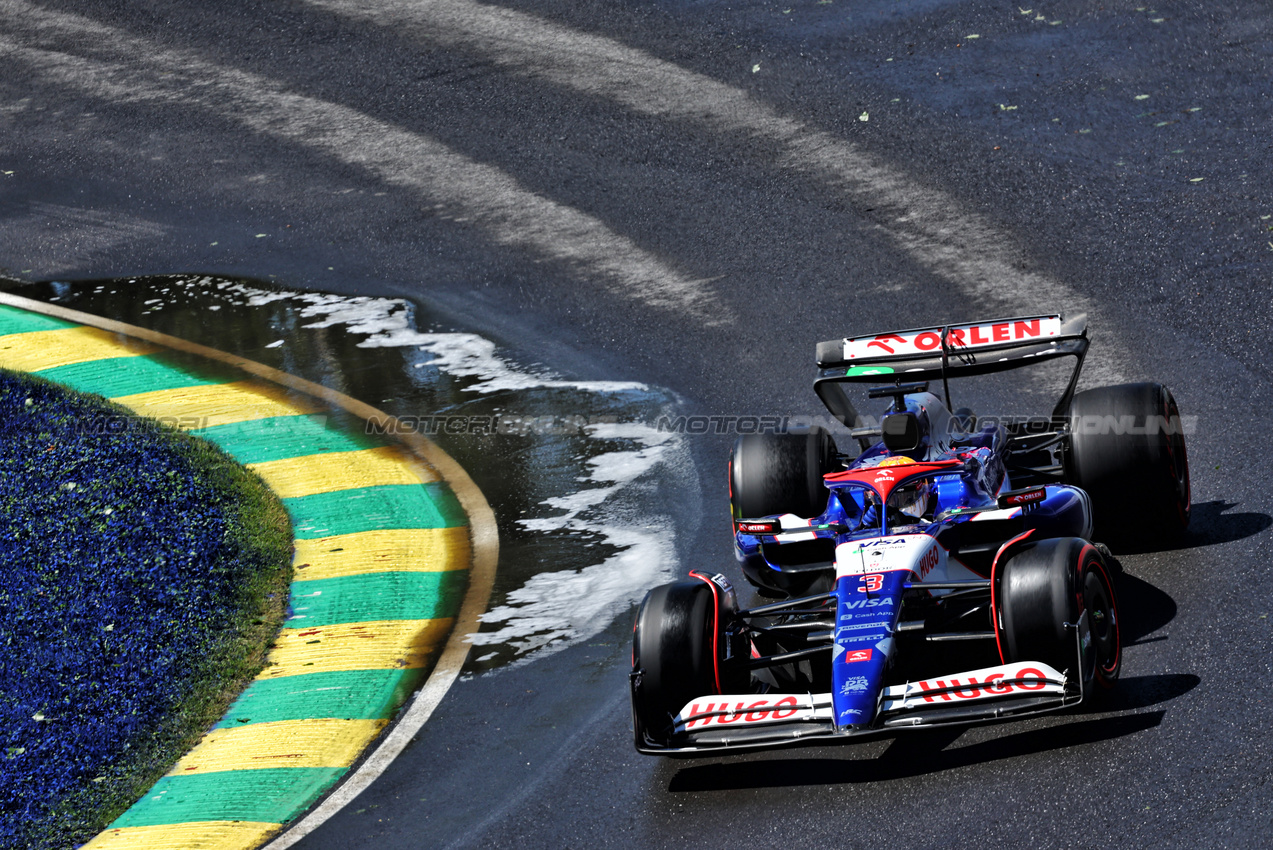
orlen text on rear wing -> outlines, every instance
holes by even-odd
[[[878,385],[892,381],[908,383],[969,376],[1005,371],[1059,355],[1075,356],[1075,367],[1065,392],[1053,411],[1056,417],[1064,414],[1074,393],[1089,342],[1086,336],[1086,313],[1066,319],[1061,313],[911,329],[820,342],[816,347],[818,372],[814,388],[832,414],[851,427],[856,426],[857,414],[840,385],[847,383]],[[950,404],[949,386],[945,386],[946,401]]]

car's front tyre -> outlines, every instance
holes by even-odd
[[[1056,538],[1023,545],[995,569],[994,583],[997,637],[1004,662],[1040,661],[1059,671],[1094,679],[1100,686],[1111,687],[1121,672],[1121,641],[1116,599],[1110,573],[1098,548],[1082,538]],[[1088,658],[1081,658],[1074,629],[1084,611],[1087,615],[1091,643]]]
[[[663,585],[650,590],[638,611],[633,632],[633,664],[632,705],[638,748],[647,737],[662,746],[667,746],[672,730],[672,720],[691,699],[716,692],[714,657],[716,623],[713,593],[705,582],[691,579]]]

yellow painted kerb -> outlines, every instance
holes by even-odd
[[[91,843],[92,850],[239,850],[260,845],[282,828],[280,824],[236,821],[203,821],[180,824],[109,829],[96,836]]]
[[[427,483],[437,481],[438,475],[417,462],[412,462],[405,451],[394,446],[384,446],[379,448],[305,456],[251,464],[249,468],[258,473],[280,498],[289,498],[370,486]]]
[[[440,642],[446,639],[453,623],[451,618],[375,621],[296,629],[282,629],[259,678],[273,678],[308,673],[350,670],[420,668],[430,663]]]
[[[320,412],[324,407],[315,400],[288,393],[280,388],[255,381],[234,382],[155,391],[118,397],[111,399],[131,409],[140,415],[176,423],[177,427],[187,429],[202,428],[279,416],[288,416]]]
[[[381,572],[400,571],[446,571],[468,569],[471,559],[469,533],[465,526],[435,529],[374,530],[314,539],[295,540],[294,577],[299,582]]]
[[[233,728],[216,729],[207,734],[169,773],[174,776],[223,771],[296,767],[346,767],[354,761],[362,750],[389,721],[385,720],[316,718],[262,723]]]
[[[471,632],[490,592],[498,548],[493,517],[480,492],[456,462],[423,437],[407,435],[400,446],[313,455],[256,464],[252,467],[282,499],[383,485],[445,482],[456,494],[472,524],[467,527],[370,531],[295,542],[295,580],[302,581],[389,571],[440,571],[474,569],[475,581],[469,588],[458,616]],[[170,348],[234,365],[257,377],[241,381],[144,392],[111,399],[141,415],[190,429],[323,412],[333,403],[364,419],[385,415],[364,404],[326,388],[264,366],[151,331],[0,293],[1,303],[83,324],[74,328],[18,333],[0,337],[0,367],[33,372],[92,361],[149,355]],[[437,668],[446,680],[439,688],[430,681],[429,698],[412,704],[410,728],[418,728],[457,673],[469,648],[460,635],[452,634],[455,618],[361,622],[281,630],[258,679],[343,671]],[[351,765],[390,721],[383,719],[312,718],[250,724],[214,729],[172,769],[168,777],[269,768],[343,768]],[[239,850],[259,846],[281,830],[276,822],[196,821],[180,824],[109,828],[91,840],[94,850]],[[356,775],[360,779],[370,761]]]
[[[77,327],[65,329],[19,333],[0,337],[0,367],[21,371],[36,372],[61,366],[103,359],[148,354],[159,350],[157,346],[129,339],[118,334],[90,327]]]

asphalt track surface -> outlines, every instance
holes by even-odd
[[[1270,598],[1267,438],[1273,321],[1273,9],[1263,3],[1060,2],[1044,6],[961,2],[435,2],[0,3],[0,269],[27,280],[192,271],[275,277],[293,287],[416,298],[459,326],[493,337],[514,355],[584,379],[642,380],[677,392],[688,415],[817,413],[810,385],[814,343],[849,333],[1054,309],[1089,312],[1094,344],[1086,384],[1157,379],[1198,422],[1189,444],[1196,515],[1185,546],[1123,555],[1124,682],[1106,709],[939,735],[696,761],[639,758],[631,749],[626,693],[628,615],[590,644],[455,685],[418,739],[375,785],[297,847],[656,846],[1073,846],[1266,846],[1269,826]],[[698,487],[674,529],[681,565],[732,570],[723,475],[731,434],[694,440]]]

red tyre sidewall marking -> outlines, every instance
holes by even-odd
[[[1004,655],[1002,643],[999,616],[998,584],[999,578],[998,574],[1000,561],[1009,550],[1017,543],[1023,541],[1033,533],[1034,529],[1028,529],[1002,545],[996,554],[990,572],[991,608],[992,626],[994,630],[997,650],[1002,664],[1008,663]]]
[[[712,661],[716,693],[723,693],[721,684],[718,645],[720,603],[719,594],[719,589],[713,581],[702,573],[692,570],[689,575],[706,583],[710,588],[713,599],[712,622]]]

